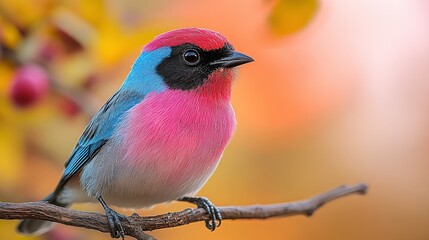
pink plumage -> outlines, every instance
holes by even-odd
[[[121,132],[125,143],[122,149],[126,165],[131,169],[139,169],[141,185],[140,191],[150,206],[152,198],[158,202],[166,201],[197,192],[207,180],[217,166],[222,154],[234,131],[236,123],[234,112],[229,100],[230,85],[234,74],[232,70],[219,71],[208,77],[208,82],[196,91],[167,90],[161,93],[151,93],[142,102],[131,109]]]
[[[143,51],[152,51],[161,47],[170,46],[177,46],[186,43],[194,44],[204,50],[210,50],[222,48],[226,44],[231,45],[227,39],[222,35],[214,31],[201,28],[184,28],[167,32],[163,34],[159,35],[151,42],[144,47]]]

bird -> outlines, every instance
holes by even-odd
[[[195,196],[216,169],[224,151],[236,128],[236,118],[231,102],[231,87],[236,75],[236,66],[254,61],[254,59],[235,50],[231,43],[221,34],[212,30],[201,28],[181,28],[162,33],[146,44],[120,87],[97,112],[86,127],[66,162],[63,173],[54,191],[43,200],[49,203],[63,207],[70,207],[73,203],[86,202],[99,202],[104,208],[109,223],[111,238],[124,238],[125,234],[121,222],[125,218],[108,205],[137,209],[150,207],[157,204],[174,201],[185,201],[205,209],[210,217],[206,222],[206,227],[213,231],[222,222],[219,210],[208,198]],[[20,222],[17,228],[18,232],[25,235],[36,235],[49,231],[53,223],[48,221],[25,219]]]

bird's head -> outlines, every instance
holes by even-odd
[[[240,65],[253,61],[251,57],[245,55],[234,50],[231,43],[223,36],[216,32],[210,30],[198,28],[185,28],[171,31],[162,34],[158,36],[144,47],[142,53],[147,66],[149,61],[162,82],[168,89],[175,90],[180,90],[201,92],[214,95],[218,93],[229,97],[231,82],[234,76],[233,68]]]

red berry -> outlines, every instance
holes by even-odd
[[[48,77],[45,70],[39,66],[34,64],[29,64],[21,67],[16,73],[12,81],[10,88],[10,97],[14,104],[19,107],[26,107],[30,106],[34,104],[42,98],[46,93],[48,89]]]

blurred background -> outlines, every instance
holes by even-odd
[[[120,85],[144,45],[159,33],[176,28],[196,26],[216,30],[228,37],[236,49],[253,57],[256,62],[243,66],[234,87],[232,97],[239,126],[216,172],[199,194],[208,197],[217,205],[266,204],[303,199],[341,184],[353,184],[362,181],[370,185],[369,195],[341,199],[325,206],[309,218],[300,216],[267,220],[226,221],[214,233],[206,230],[203,223],[149,232],[160,239],[293,239],[297,240],[322,239],[429,239],[429,160],[429,1],[425,0],[213,0],[206,1],[188,0],[96,0],[92,1],[76,0],[0,0],[0,201],[17,202],[39,200],[53,190],[62,172],[63,164],[92,115]],[[1,239],[67,240],[110,239],[109,234],[58,225],[53,231],[40,237],[22,237],[15,233],[16,221],[0,220]],[[137,212],[142,215],[150,215],[192,207],[183,203],[172,203]],[[78,204],[75,209],[103,212],[97,204]],[[119,210],[130,215],[131,210]]]

